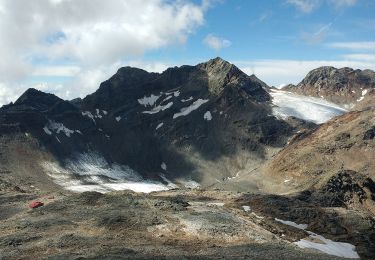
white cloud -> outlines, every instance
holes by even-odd
[[[330,0],[328,1],[336,7],[336,8],[340,8],[344,7],[351,6],[355,5],[357,2],[357,0]]]
[[[375,42],[368,41],[364,41],[362,42],[337,42],[328,44],[329,47],[340,49],[355,50],[375,50]]]
[[[353,60],[368,61],[374,61],[375,63],[375,54],[345,54],[347,55],[343,55],[341,56],[345,59]]]
[[[226,48],[230,46],[231,44],[232,43],[228,40],[224,38],[218,37],[212,34],[208,34],[203,41],[204,44],[210,48],[214,49],[215,50],[221,50],[222,48]]]
[[[318,0],[287,0],[287,3],[293,5],[299,10],[302,12],[306,13],[310,13],[320,5],[320,1]]]
[[[47,77],[51,76],[58,77],[72,77],[76,75],[81,71],[80,67],[76,66],[36,66],[31,74],[32,76]]]
[[[254,74],[271,86],[279,86],[286,83],[298,84],[307,74],[310,71],[322,66],[332,66],[337,68],[350,67],[356,69],[375,69],[375,61],[357,60],[347,60],[300,60],[302,61],[294,60],[260,60],[249,62],[240,61],[234,63],[246,73],[249,74]]]
[[[357,3],[357,0],[287,0],[286,3],[294,6],[300,11],[304,13],[310,13],[315,10],[324,2],[336,8],[336,9],[353,6]]]
[[[269,19],[273,16],[273,12],[271,11],[267,11],[263,13],[262,13],[258,19],[259,22],[263,22]]]
[[[302,34],[302,38],[306,43],[311,44],[316,44],[320,43],[325,39],[327,34],[329,30],[332,25],[332,23],[329,23],[319,28],[316,32],[312,33],[303,32]]]
[[[124,1],[112,0],[82,0],[78,1],[62,0],[41,0],[35,1],[13,0],[1,0],[0,5],[0,81],[2,90],[7,85],[7,91],[11,88],[15,88],[15,92],[19,95],[27,86],[15,87],[16,81],[20,82],[31,76],[74,76],[73,82],[82,82],[77,90],[71,89],[71,95],[79,94],[84,89],[94,90],[89,87],[91,79],[82,80],[83,75],[92,76],[98,79],[109,70],[101,68],[107,67],[111,68],[116,64],[142,56],[145,52],[173,45],[184,44],[188,36],[199,26],[203,25],[205,11],[216,1],[204,0],[201,5],[195,4],[191,0],[181,1],[157,0],[128,0]],[[61,62],[68,60],[73,66],[60,66]],[[35,63],[35,59],[51,61],[44,63]],[[55,66],[48,67],[44,64],[55,64]],[[96,88],[100,82],[95,82]]]

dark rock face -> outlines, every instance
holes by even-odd
[[[149,73],[140,69],[128,67],[122,68],[108,80],[102,83],[97,91],[82,100],[64,101],[55,96],[32,89],[25,92],[15,103],[0,109],[0,129],[2,134],[14,131],[30,133],[35,137],[56,156],[62,160],[81,153],[94,152],[98,153],[110,163],[116,163],[130,166],[146,178],[157,178],[161,172],[170,178],[181,176],[187,176],[199,181],[203,172],[211,172],[221,178],[229,175],[245,166],[234,162],[239,157],[255,161],[265,160],[265,147],[282,147],[293,128],[288,123],[276,119],[272,114],[269,95],[260,81],[253,76],[249,77],[235,66],[219,58],[193,66],[186,66],[171,68],[162,73]],[[222,158],[229,158],[229,165],[223,162]],[[167,167],[160,167],[164,162]]]
[[[338,104],[345,105],[349,108],[353,108],[359,103],[368,103],[368,105],[374,105],[373,100],[370,104],[369,99],[375,97],[375,72],[370,70],[354,70],[350,68],[345,68],[337,69],[333,67],[320,67],[308,73],[308,74],[297,86],[293,85],[287,85],[284,89],[300,94],[318,97],[322,97],[330,101]]]
[[[326,194],[326,198],[321,203],[330,204],[326,206],[343,206],[347,203],[351,203],[353,199],[358,200],[362,204],[364,200],[369,199],[374,200],[375,196],[375,184],[371,178],[367,178],[363,177],[357,172],[350,170],[342,170],[332,177],[329,180],[325,186],[320,190]]]
[[[372,127],[364,133],[363,141],[364,140],[371,140],[375,138],[375,126]]]

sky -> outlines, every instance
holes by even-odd
[[[193,65],[219,56],[234,64],[248,74],[254,74],[269,85],[279,87],[290,83],[297,84],[311,70],[321,66],[350,67],[357,69],[375,69],[375,1],[369,0],[174,0],[0,0],[0,106],[15,101],[26,89],[31,87],[55,94],[64,99],[83,97],[95,91],[103,81],[107,79],[123,66],[132,66],[155,72],[161,72],[170,66]]]

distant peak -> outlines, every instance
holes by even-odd
[[[34,88],[29,88],[22,94],[16,102],[17,103],[21,102],[27,99],[34,98],[32,97],[48,96],[52,94],[48,94]]]
[[[220,57],[216,57],[216,58],[210,60],[217,62],[228,62],[226,61]]]
[[[21,104],[34,105],[39,106],[39,104],[51,105],[63,100],[58,97],[52,94],[46,93],[41,91],[34,88],[29,88],[19,97],[15,103],[15,105]]]
[[[225,64],[226,65],[232,65],[232,64],[225,60],[220,57],[215,57],[217,58],[211,59],[207,62],[206,63],[206,64],[219,65]]]

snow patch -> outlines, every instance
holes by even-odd
[[[46,127],[43,127],[44,132],[48,135],[52,135],[52,132],[47,128],[49,127],[44,126]]]
[[[178,89],[177,91],[171,92],[167,92],[166,95],[172,95],[172,93],[174,97],[178,97],[180,95],[180,91]]]
[[[205,120],[209,121],[212,120],[212,116],[210,111],[208,111],[203,115],[205,116],[203,116]]]
[[[121,119],[121,116],[117,116],[116,118],[115,116],[115,119],[118,123]]]
[[[192,180],[188,180],[188,181],[183,182],[184,187],[191,189],[198,189],[200,186],[200,184]]]
[[[92,120],[93,120],[93,121],[96,125],[96,122],[94,118],[94,117],[90,111],[84,111],[83,113],[82,111],[82,116],[86,116]]]
[[[42,129],[44,130],[46,134],[50,135],[54,132],[58,134],[60,134],[60,132],[62,132],[68,137],[72,136],[70,135],[76,132],[75,130],[72,130],[66,127],[61,123],[53,121],[54,120],[49,120],[49,121],[45,127]]]
[[[162,102],[164,102],[172,98],[174,96],[168,96],[164,99],[163,100]]]
[[[161,170],[162,168],[165,172],[167,170],[167,166],[165,162],[162,162],[161,165]]]
[[[193,111],[197,109],[202,105],[208,102],[210,100],[206,99],[198,99],[189,106],[187,107],[182,108],[179,113],[177,113],[173,115],[173,119],[177,118],[181,116],[185,116],[189,114]]]
[[[362,96],[356,100],[358,101],[358,102],[363,100],[365,95],[368,93],[368,89],[364,89],[363,91],[362,89]]]
[[[308,225],[306,224],[298,224],[291,221],[287,221],[275,218],[275,220],[282,223],[286,225],[292,226],[299,229],[304,230],[309,234],[309,240],[303,239],[293,243],[302,248],[309,248],[318,250],[327,254],[347,258],[360,258],[358,254],[355,249],[355,246],[349,243],[340,242],[336,242],[329,239],[327,239],[322,236],[310,231],[307,231],[306,229]]]
[[[193,100],[193,98],[191,95],[189,98],[185,99],[181,99],[181,102],[187,102]]]
[[[306,224],[298,224],[294,222],[290,221],[283,220],[276,218],[275,219],[275,220],[283,224],[294,227],[298,229],[306,230],[305,229],[309,226]]]
[[[156,128],[156,130],[157,130],[163,126],[165,124],[163,123],[159,123]]]
[[[149,111],[144,111],[141,113],[148,114],[155,114],[161,111],[163,111],[169,108],[173,105],[173,102],[169,102],[169,103],[163,106],[164,105],[160,105],[156,107]]]
[[[151,94],[151,96],[147,97],[149,96],[144,96],[143,98],[139,99],[138,98],[138,103],[144,106],[145,107],[149,106],[153,106],[160,97],[160,95],[158,96]]]
[[[240,171],[238,171],[235,176],[225,178],[228,180],[230,180],[238,178],[239,176]]]
[[[211,202],[206,205],[211,206],[223,207],[225,203],[219,202]]]
[[[242,207],[245,212],[249,212],[251,210],[250,206],[242,206]]]
[[[322,236],[309,231],[306,231],[311,235],[309,236],[311,240],[302,239],[293,243],[295,244],[301,248],[309,248],[318,250],[327,254],[346,258],[356,258],[356,259],[360,258],[357,252],[356,251],[355,246],[349,243],[340,242],[336,242],[329,239],[327,239]],[[318,242],[313,242],[315,241],[320,241]]]
[[[318,98],[303,96],[279,90],[272,90],[270,93],[273,98],[273,104],[275,105],[273,108],[273,113],[277,118],[285,119],[292,116],[319,124],[323,123],[336,116],[342,115],[347,112],[347,110],[333,103],[326,101],[322,99]]]
[[[98,109],[96,109],[96,114],[95,118],[100,118],[101,120],[102,116],[101,114],[100,116],[100,110]]]

